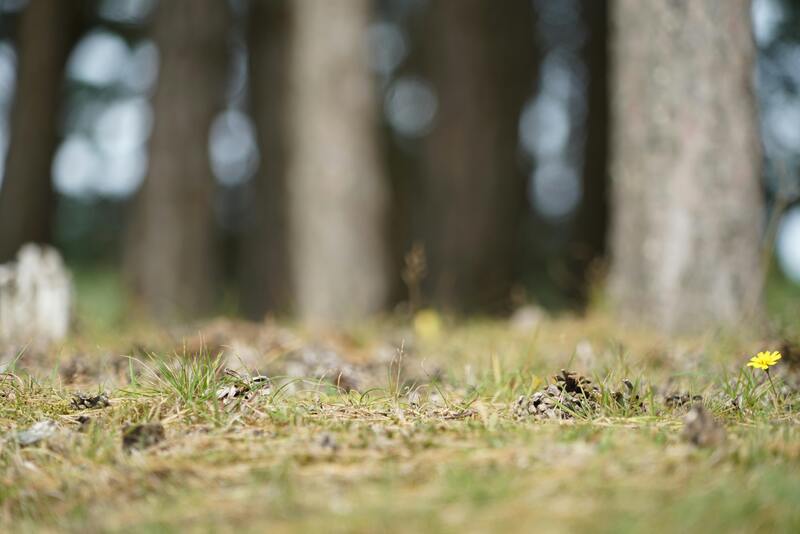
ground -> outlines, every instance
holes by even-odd
[[[800,453],[798,358],[790,339],[735,333],[672,340],[616,326],[600,311],[587,317],[550,318],[533,311],[510,320],[456,321],[430,314],[414,322],[395,319],[336,332],[312,332],[272,321],[257,325],[223,320],[163,331],[130,326],[100,335],[86,322],[73,338],[50,349],[17,347],[0,385],[0,528],[4,531],[271,532],[322,531],[326,532],[667,531],[800,532],[800,477],[796,477]],[[749,357],[762,349],[784,350],[784,357],[771,371],[775,390],[763,371],[744,367]],[[685,419],[693,404],[705,405],[701,427],[686,429]]]

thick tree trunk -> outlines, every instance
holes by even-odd
[[[53,155],[58,143],[58,129],[65,63],[78,34],[81,3],[58,0],[32,0],[23,14],[19,31],[19,59],[18,78],[11,118],[11,138],[0,193],[0,263],[11,260],[25,242],[45,243],[50,240],[54,203],[51,173]]]
[[[589,33],[583,52],[588,74],[586,132],[582,186],[582,199],[572,226],[568,254],[568,266],[570,273],[570,284],[568,290],[581,306],[588,303],[592,282],[592,267],[606,254],[606,240],[608,229],[608,186],[610,137],[608,76],[609,62],[608,30],[609,22],[609,0],[582,0],[583,17]]]
[[[297,310],[301,318],[320,323],[353,319],[380,310],[385,304],[388,292],[387,207],[388,187],[380,157],[375,90],[368,67],[365,34],[369,20],[371,2],[367,0],[293,0],[288,109],[290,125],[290,146],[287,165],[291,260]]]
[[[749,3],[745,0],[699,0],[674,2],[644,2],[637,0],[617,0],[614,14],[613,157],[612,168],[614,217],[612,223],[613,262],[609,286],[620,316],[670,332],[692,331],[715,325],[736,326],[745,315],[757,312],[762,275],[759,244],[762,222],[762,197],[759,172],[760,147],[751,85],[754,51],[750,30]]]
[[[429,262],[428,290],[436,304],[453,309],[497,308],[508,302],[514,250],[519,232],[519,224],[525,204],[525,176],[520,163],[518,143],[518,125],[521,108],[531,94],[535,72],[532,4],[527,0],[505,0],[502,8],[483,0],[442,1],[431,3],[430,24],[425,52],[427,76],[435,84],[439,105],[435,126],[425,142],[422,159],[423,191],[423,239]]]
[[[193,316],[208,311],[213,302],[216,265],[214,250],[215,237],[212,206],[214,183],[207,149],[210,124],[223,104],[229,51],[227,41],[230,17],[226,3],[218,0],[170,0],[159,3],[154,19],[153,36],[160,50],[160,75],[153,103],[155,120],[148,175],[136,201],[126,254],[126,263],[135,291],[149,310],[161,317]]]
[[[261,161],[254,185],[254,211],[251,224],[246,233],[241,261],[242,267],[241,297],[245,314],[255,319],[263,317],[265,313],[286,312],[289,308],[291,297],[289,256],[287,239],[288,225],[286,181],[287,141],[287,109],[288,68],[291,22],[291,2],[287,0],[255,0],[251,5],[248,33],[251,67],[250,84]]]

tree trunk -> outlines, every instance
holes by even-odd
[[[207,149],[210,124],[223,103],[229,53],[227,39],[231,19],[226,3],[218,0],[171,0],[158,3],[153,24],[153,37],[160,50],[160,75],[153,103],[155,123],[151,144],[149,173],[135,203],[126,254],[126,264],[136,293],[151,312],[163,318],[198,315],[209,310],[213,302],[215,276],[217,271],[214,251],[215,237],[212,209],[214,182]]]
[[[23,13],[19,30],[19,58],[18,79],[12,111],[10,144],[0,191],[0,263],[11,260],[23,244],[29,242],[45,243],[50,241],[55,198],[52,186],[51,171],[52,159],[59,140],[58,130],[65,63],[78,34],[81,8],[81,4],[59,0],[32,0]]]
[[[582,198],[571,229],[571,241],[568,253],[568,266],[570,273],[569,293],[581,306],[589,302],[593,274],[592,269],[596,262],[605,255],[608,226],[608,201],[609,147],[610,143],[608,73],[609,63],[608,29],[609,21],[609,0],[582,0],[583,17],[589,34],[582,52],[588,72],[586,134],[582,183]]]
[[[250,76],[253,115],[256,124],[261,161],[254,185],[254,212],[250,227],[246,231],[241,261],[242,267],[241,297],[245,314],[257,320],[269,312],[287,312],[291,300],[290,271],[287,238],[288,227],[286,202],[287,118],[288,59],[290,39],[291,7],[289,0],[254,0],[249,16]]]
[[[714,326],[735,327],[747,314],[757,313],[762,272],[759,244],[763,214],[759,172],[760,146],[751,84],[755,49],[750,30],[749,3],[745,0],[708,0],[657,2],[617,0],[614,15],[613,153],[612,169],[614,214],[611,234],[613,253],[610,290],[620,317],[655,326],[664,332],[686,332]]]
[[[437,1],[431,4],[429,36],[424,53],[427,75],[437,90],[439,107],[435,125],[425,142],[422,158],[424,228],[422,234],[429,264],[428,290],[437,304],[453,309],[497,308],[508,303],[511,283],[512,262],[525,200],[526,177],[522,169],[518,140],[518,121],[523,104],[531,95],[535,71],[532,4],[527,0],[506,0],[501,8],[483,0]]]
[[[371,1],[367,0],[293,0],[288,109],[290,128],[290,144],[287,165],[291,260],[296,306],[300,317],[319,324],[359,318],[384,307],[389,289],[388,272],[387,228],[388,188],[380,156],[375,88],[368,67],[365,33],[369,21]]]

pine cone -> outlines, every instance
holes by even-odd
[[[77,410],[87,409],[102,408],[108,407],[110,404],[107,394],[103,393],[96,395],[91,395],[78,392],[73,394],[71,402],[72,407]]]

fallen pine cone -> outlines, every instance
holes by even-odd
[[[71,402],[72,407],[77,410],[85,409],[102,408],[108,407],[110,404],[107,394],[103,393],[96,395],[90,395],[78,392],[73,394]]]
[[[664,398],[665,405],[672,408],[679,407],[686,405],[691,403],[702,402],[703,398],[701,395],[690,395],[687,393],[672,393]]]
[[[547,386],[529,396],[520,396],[513,407],[514,414],[518,417],[530,417],[556,419],[568,419],[574,417],[578,413],[593,411],[597,408],[597,398],[600,390],[587,378],[562,369],[559,375],[554,376],[554,383]]]
[[[591,414],[596,412],[600,406],[602,391],[587,378],[574,372],[563,370],[559,374],[554,376],[552,383],[528,396],[520,396],[512,407],[512,411],[516,417],[530,417],[556,419],[568,419],[573,418],[577,415]],[[644,410],[644,406],[632,383],[628,380],[623,380],[625,388],[621,391],[611,391],[607,393],[621,406],[628,406],[639,411]]]

